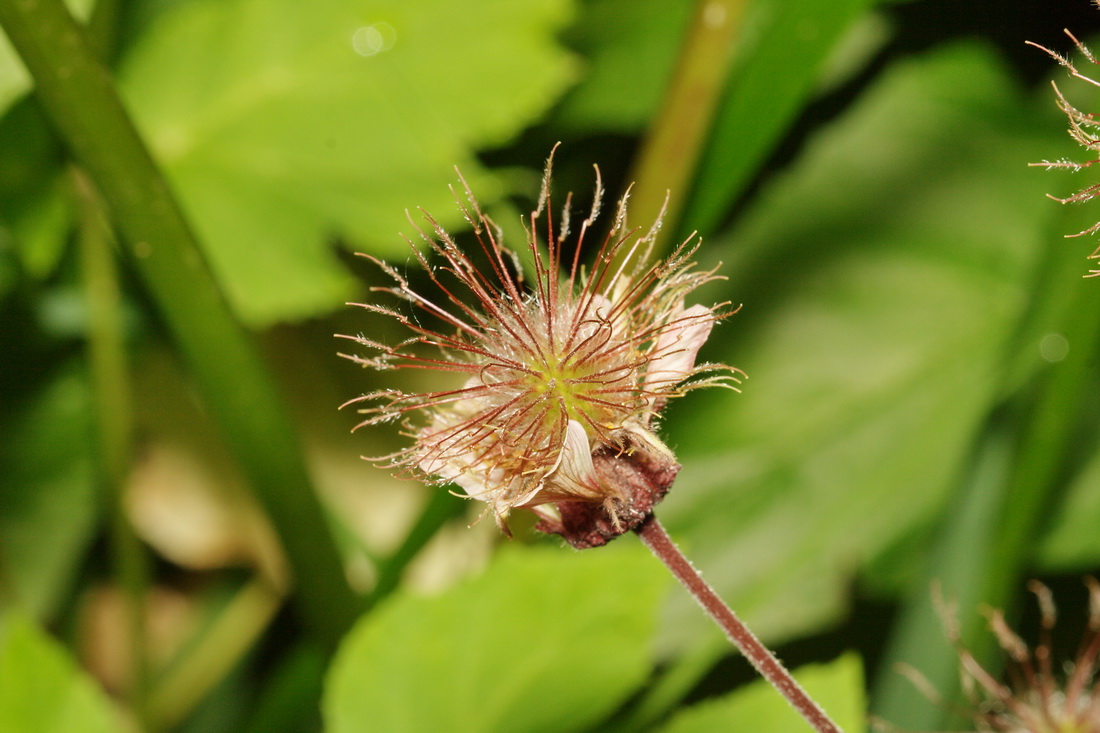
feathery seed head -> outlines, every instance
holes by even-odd
[[[401,419],[414,443],[397,453],[377,459],[406,475],[459,486],[468,497],[486,502],[503,531],[511,509],[528,507],[540,517],[539,529],[561,535],[576,547],[599,546],[640,523],[667,491],[679,468],[673,453],[654,435],[655,420],[667,401],[701,385],[735,387],[742,373],[725,365],[696,364],[696,356],[717,320],[735,312],[684,303],[685,295],[717,275],[695,269],[693,236],[667,259],[647,266],[660,219],[645,233],[627,227],[626,196],[619,202],[611,228],[600,244],[590,269],[581,265],[582,250],[599,213],[603,192],[597,167],[595,198],[568,257],[562,249],[569,236],[569,194],[557,228],[550,213],[552,152],[545,169],[538,205],[525,223],[533,283],[526,285],[517,257],[502,245],[500,230],[481,209],[461,174],[462,195],[455,195],[487,265],[480,267],[430,215],[422,211],[427,231],[409,218],[426,248],[409,245],[437,292],[432,297],[415,289],[396,269],[371,257],[394,281],[393,287],[377,288],[407,302],[419,316],[370,303],[354,305],[394,318],[411,331],[410,338],[392,347],[362,335],[340,336],[370,350],[370,355],[341,355],[367,367],[425,369],[439,373],[440,389],[430,392],[378,391],[350,400],[365,417],[360,426]]]
[[[1060,674],[1054,663],[1051,637],[1056,621],[1056,610],[1050,589],[1035,580],[1028,586],[1037,598],[1041,615],[1041,640],[1033,648],[1009,627],[1001,611],[988,610],[989,626],[1007,658],[1007,685],[980,665],[971,652],[961,644],[955,610],[937,596],[937,602],[950,639],[956,645],[964,690],[968,697],[976,733],[1100,733],[1100,682],[1097,677],[1100,654],[1100,585],[1093,578],[1086,578],[1089,595],[1089,615],[1087,628],[1074,662],[1064,665]]]

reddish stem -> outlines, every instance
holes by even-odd
[[[635,531],[644,543],[668,568],[723,630],[734,645],[766,680],[782,694],[787,700],[818,733],[842,733],[840,729],[805,691],[773,654],[762,644],[752,632],[719,597],[672,541],[655,516],[651,515]]]

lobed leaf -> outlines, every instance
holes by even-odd
[[[191,0],[159,15],[124,58],[119,79],[137,121],[184,203],[216,272],[238,313],[255,326],[322,314],[343,303],[354,292],[351,279],[333,251],[333,237],[346,238],[354,247],[385,255],[408,251],[397,231],[408,226],[402,211],[419,206],[437,213],[445,226],[462,220],[442,181],[452,180],[456,163],[489,204],[504,192],[473,158],[473,148],[503,144],[550,105],[574,75],[571,57],[557,45],[554,35],[569,18],[568,0],[515,3],[498,0],[472,5],[423,0],[413,3],[321,0],[304,12],[292,0]]]

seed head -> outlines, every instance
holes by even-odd
[[[1100,654],[1100,586],[1093,578],[1086,578],[1089,595],[1089,613],[1088,626],[1074,662],[1065,664],[1060,673],[1055,669],[1050,635],[1056,623],[1056,611],[1050,590],[1035,580],[1028,586],[1038,600],[1041,617],[1041,640],[1032,648],[1010,628],[999,610],[988,610],[989,625],[1006,657],[1006,684],[981,666],[974,657],[961,643],[954,611],[937,598],[951,641],[956,645],[963,685],[970,704],[969,708],[977,733],[1100,733],[1100,683],[1097,679],[1098,661]]]
[[[528,507],[540,517],[539,530],[560,534],[576,547],[598,546],[641,523],[668,489],[679,468],[673,454],[654,433],[657,417],[668,400],[702,386],[735,387],[742,373],[724,365],[696,363],[696,356],[717,321],[733,313],[718,306],[685,305],[686,294],[717,277],[713,271],[698,271],[691,258],[696,246],[694,234],[665,260],[647,265],[661,219],[645,232],[628,228],[626,198],[619,201],[610,230],[600,243],[591,267],[582,266],[584,245],[599,215],[603,191],[597,167],[594,201],[568,256],[562,251],[569,233],[570,194],[556,227],[550,215],[552,154],[547,163],[538,204],[524,224],[533,283],[528,288],[517,256],[503,245],[501,231],[481,209],[460,172],[461,192],[454,195],[473,231],[480,267],[427,212],[421,212],[426,228],[409,219],[425,247],[409,244],[432,285],[418,290],[395,268],[366,254],[395,281],[393,286],[374,289],[405,301],[409,311],[372,303],[352,304],[396,320],[411,333],[405,340],[390,346],[364,335],[340,336],[368,349],[368,355],[340,354],[366,367],[428,370],[438,376],[439,388],[429,393],[384,389],[349,400],[365,417],[357,427],[400,419],[413,444],[376,460],[404,475],[458,486],[468,497],[485,502],[503,531],[510,511]]]

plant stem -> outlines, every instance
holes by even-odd
[[[378,580],[367,601],[366,610],[372,609],[398,587],[404,572],[409,564],[447,521],[464,510],[465,502],[449,493],[440,491],[432,492],[427,504],[399,547],[379,565]]]
[[[175,728],[210,692],[211,688],[224,681],[230,672],[254,647],[257,641],[267,628],[284,600],[282,592],[258,575],[249,581],[235,593],[227,605],[201,633],[195,644],[180,661],[165,673],[151,692],[148,707],[154,731]]]
[[[250,334],[237,322],[169,186],[138,133],[111,78],[61,0],[0,0],[0,25],[30,73],[41,108],[101,196],[131,265],[154,302],[202,394],[279,534],[298,589],[295,599],[307,624],[327,648],[334,649],[363,607],[346,582],[342,560],[303,459],[293,420]]]
[[[635,530],[643,542],[664,564],[722,629],[733,644],[774,688],[779,691],[803,718],[819,733],[840,733],[840,729],[805,691],[780,662],[720,598],[672,541],[659,521],[652,515]]]
[[[692,177],[679,226],[672,220],[669,227],[679,238],[696,229],[705,238],[720,228],[735,201],[744,194],[751,181],[815,92],[819,91],[823,73],[845,33],[876,4],[871,0],[832,0],[828,2],[754,2],[749,5],[754,17],[744,23],[752,28],[737,43],[727,74],[733,74],[712,114],[711,131]]]
[[[150,572],[148,558],[126,515],[124,504],[124,489],[132,455],[133,419],[129,368],[126,351],[120,285],[113,247],[113,235],[102,213],[100,200],[85,176],[73,167],[70,177],[78,212],[78,232],[76,237],[80,258],[88,316],[88,357],[95,396],[96,436],[105,501],[110,515],[109,530],[112,561],[116,580],[126,599],[126,655],[129,665],[128,693],[131,706],[139,721],[148,723],[146,706],[149,680],[146,626],[146,598]]]
[[[747,4],[745,0],[698,0],[693,18],[681,48],[681,54],[657,116],[648,133],[638,154],[630,180],[637,181],[631,197],[631,212],[640,223],[653,221],[659,216],[668,196],[668,207],[665,213],[667,227],[663,231],[665,240],[674,231],[712,126],[716,109],[725,88],[731,54]],[[663,245],[658,243],[657,255],[663,250]]]

